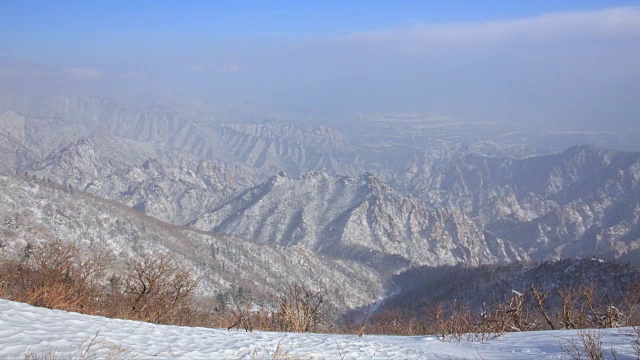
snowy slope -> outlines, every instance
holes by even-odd
[[[267,181],[240,194],[223,205],[204,214],[191,224],[196,228],[218,234],[226,234],[252,240],[259,243],[289,246],[300,244],[318,253],[332,257],[371,265],[375,268],[396,271],[406,269],[408,265],[454,265],[460,263],[474,266],[479,264],[505,262],[526,259],[526,254],[517,252],[495,239],[486,239],[470,218],[457,211],[444,208],[438,209],[425,208],[411,197],[403,197],[370,173],[358,176],[334,176],[321,172],[309,172],[298,178],[291,178],[282,172]]]
[[[171,225],[143,215],[131,208],[78,191],[68,191],[41,181],[28,181],[22,178],[0,176],[0,254],[10,256],[18,256],[28,240],[42,241],[56,239],[76,244],[85,254],[103,249],[115,255],[117,264],[141,253],[171,253],[173,258],[202,279],[200,289],[202,294],[216,295],[231,291],[239,286],[250,288],[254,294],[278,294],[285,290],[288,284],[297,283],[332,294],[330,301],[340,308],[348,308],[366,305],[378,298],[382,291],[383,281],[376,270],[353,262],[337,260],[317,255],[300,246],[283,247],[261,244],[237,238],[216,236]]]
[[[391,184],[397,190],[411,194],[423,203],[435,207],[445,206],[457,209],[474,220],[478,227],[525,253],[534,261],[591,256],[603,258],[617,258],[634,252],[640,245],[640,153],[608,150],[586,145],[572,146],[559,154],[530,157],[525,159],[491,158],[462,152],[449,157],[435,158],[428,154],[399,175]]]
[[[164,326],[125,320],[118,320],[34,307],[6,300],[0,300],[0,358],[25,358],[25,354],[40,355],[54,352],[62,358],[102,358],[106,357],[129,358],[246,359],[280,358],[307,359],[456,359],[460,358],[477,359],[548,359],[571,358],[562,352],[557,344],[568,344],[567,340],[577,336],[576,331],[556,331],[511,333],[485,343],[473,342],[443,342],[432,336],[401,337],[397,336],[369,336],[310,334],[289,334],[265,332],[241,332],[213,329]],[[607,357],[611,357],[610,348],[615,348],[617,359],[634,359],[633,339],[623,333],[624,329],[603,330],[603,347],[607,349]],[[278,348],[280,353],[274,354]]]

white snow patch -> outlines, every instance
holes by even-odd
[[[430,358],[537,359],[546,358],[550,359],[567,358],[557,345],[577,336],[577,332],[572,330],[511,333],[485,343],[464,341],[460,342],[443,342],[432,336],[369,336],[259,332],[230,331],[214,329],[157,325],[133,321],[113,319],[34,307],[24,304],[0,299],[0,358],[23,358],[28,353],[40,355],[54,351],[61,357],[79,357],[88,347],[90,356],[96,358],[113,357],[114,353],[125,358],[238,359],[272,358],[279,346],[282,358],[325,359],[422,359]],[[601,330],[603,345],[605,349],[615,348],[617,359],[634,359],[633,338],[624,334],[624,329]]]

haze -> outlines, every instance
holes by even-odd
[[[164,1],[116,2],[72,2],[6,1],[0,2],[0,94],[19,95],[74,93],[129,96],[141,93],[187,98],[267,103],[282,109],[299,110],[306,109],[335,114],[352,113],[397,112],[449,117],[465,121],[493,121],[545,128],[640,132],[640,6],[630,1],[547,1],[483,3],[432,5],[422,2],[352,2],[326,1],[319,4],[292,2],[168,2]]]

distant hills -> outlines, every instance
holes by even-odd
[[[2,228],[5,251],[17,251],[27,241],[52,238],[81,243],[86,251],[106,247],[126,258],[146,248],[169,250],[205,278],[209,295],[232,290],[240,284],[268,294],[296,281],[332,291],[339,307],[363,306],[388,291],[393,274],[423,266],[472,266],[586,257],[640,261],[640,153],[578,144],[558,150],[559,144],[581,139],[586,142],[632,148],[632,137],[607,134],[537,134],[517,132],[487,124],[480,132],[477,125],[429,119],[356,118],[324,124],[243,117],[236,122],[227,114],[218,122],[214,113],[188,112],[160,103],[130,107],[109,98],[69,96],[40,100],[2,98],[0,109],[0,179]]]

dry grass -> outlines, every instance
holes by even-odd
[[[28,351],[25,355],[25,360],[59,360],[74,359],[84,360],[97,358],[113,360],[120,359],[131,359],[135,358],[126,347],[106,340],[98,340],[99,331],[91,338],[81,342],[76,346],[72,346],[66,349],[62,347],[54,348],[48,348],[42,351]]]
[[[558,344],[561,350],[561,352],[567,355],[572,359],[577,360],[585,359],[594,360],[601,360],[605,359],[605,351],[602,345],[602,335],[599,331],[583,330],[578,330],[578,339],[566,339],[564,343],[560,343]],[[615,359],[615,352],[612,348],[611,352]]]
[[[251,359],[270,360],[291,360],[295,358],[291,352],[291,349],[293,345],[292,343],[286,344],[284,342],[286,335],[284,335],[278,342],[274,350],[270,350],[263,347],[258,347],[253,350],[251,354]]]

